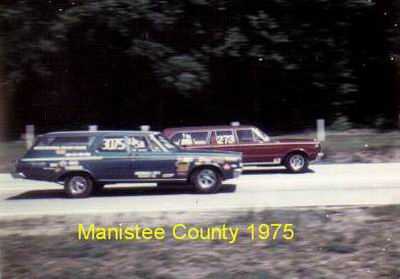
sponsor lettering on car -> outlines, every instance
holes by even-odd
[[[69,197],[88,197],[94,190],[99,190],[106,184],[139,182],[172,183],[180,182],[187,185],[193,185],[198,192],[207,193],[216,192],[221,185],[221,181],[239,176],[241,172],[241,154],[236,152],[195,151],[183,150],[173,144],[157,132],[129,131],[103,131],[85,132],[61,132],[49,133],[39,137],[34,146],[17,163],[15,168],[14,177],[63,183],[65,191]]]

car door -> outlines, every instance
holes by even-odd
[[[129,147],[127,143],[127,137],[123,135],[111,135],[102,137],[95,143],[95,147],[94,154],[102,159],[96,160],[91,162],[91,170],[94,174],[98,180],[106,181],[112,182],[125,181],[133,179],[133,175],[131,169],[131,157],[129,151]]]
[[[170,180],[179,178],[176,171],[176,162],[177,158],[176,154],[167,150],[163,149],[161,145],[152,137],[142,135],[138,136],[129,136],[128,141],[130,147],[132,158],[132,171],[136,180],[147,181],[157,181]]]
[[[238,142],[238,151],[242,152],[243,156],[243,161],[246,163],[263,163],[272,164],[279,163],[280,157],[282,156],[280,146],[273,142],[267,142],[263,141],[260,137],[258,137],[253,128],[244,128],[242,129],[237,129],[236,134]]]
[[[226,129],[222,130],[213,130],[211,134],[210,149],[218,151],[234,151],[241,152],[240,148],[237,144],[237,140],[234,133],[233,129]]]

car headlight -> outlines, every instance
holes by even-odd
[[[226,162],[223,166],[223,169],[226,170],[230,170],[231,169],[231,165],[227,163]]]

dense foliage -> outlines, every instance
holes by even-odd
[[[314,125],[315,118],[324,117],[330,122],[344,116],[354,123],[367,124],[380,117],[385,123],[394,117],[396,110],[392,85],[393,59],[389,51],[393,32],[391,24],[397,17],[384,15],[392,4],[378,5],[368,0],[302,1],[279,0],[259,1],[188,0],[184,1],[115,0],[8,1],[2,5],[0,15],[7,74],[7,79],[12,82],[15,98],[16,130],[27,122],[33,122],[43,129],[78,128],[94,122],[105,128],[134,128],[146,122],[156,128],[174,125],[203,124],[219,124],[237,120],[276,130],[299,129]]]

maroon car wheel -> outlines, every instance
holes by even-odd
[[[285,165],[288,170],[293,173],[300,173],[305,172],[308,168],[309,164],[309,160],[308,159],[304,154],[298,153],[291,153],[293,154],[289,154],[285,160]]]

